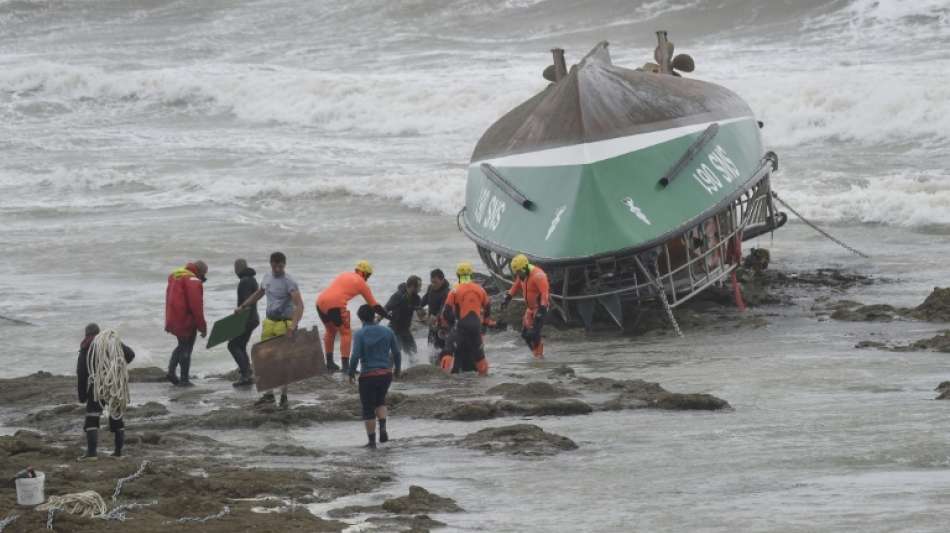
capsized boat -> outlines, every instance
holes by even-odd
[[[612,64],[606,41],[598,44],[577,64],[567,70],[563,50],[553,49],[554,62],[543,73],[550,83],[545,89],[504,115],[484,133],[474,150],[468,170],[465,206],[458,215],[459,229],[477,245],[480,256],[495,278],[510,284],[509,261],[520,252],[547,271],[552,287],[553,309],[567,322],[579,317],[589,328],[599,306],[622,327],[623,304],[660,298],[670,308],[681,304],[711,286],[728,282],[741,259],[741,242],[783,226],[787,218],[774,207],[769,178],[778,168],[778,156],[764,149],[758,122],[749,106],[737,95],[721,86],[681,76],[695,67],[690,55],[675,56],[665,32],[657,32],[656,62],[633,70]]]

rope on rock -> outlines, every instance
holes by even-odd
[[[843,242],[807,219],[782,199],[773,191],[771,196],[803,222],[817,232],[843,248],[863,258],[870,258],[870,256]]]
[[[145,460],[141,464],[136,472],[131,475],[118,480],[112,497],[113,504],[115,503],[122,490],[125,483],[133,481],[143,475],[145,470],[149,463],[149,461]]]
[[[222,518],[230,513],[230,508],[226,504],[221,511],[217,513],[203,517],[184,517],[180,518],[175,521],[171,521],[165,522],[165,524],[180,523],[205,523],[211,520]]]
[[[19,515],[11,514],[5,518],[0,521],[0,533],[2,533],[5,528],[13,524],[19,517]]]
[[[94,398],[107,407],[111,418],[121,419],[129,402],[128,374],[121,341],[117,333],[113,330],[103,330],[93,341],[87,354],[87,363],[90,373],[90,378],[93,382]]]
[[[85,491],[83,492],[67,494],[59,496],[51,496],[46,503],[36,507],[37,511],[48,511],[47,525],[47,529],[53,529],[53,523],[56,512],[63,511],[89,518],[105,514],[108,508],[103,498],[96,491]]]

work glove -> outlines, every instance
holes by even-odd
[[[548,311],[547,306],[539,306],[535,314],[535,318],[538,320],[543,320],[545,317]]]
[[[391,320],[391,316],[382,305],[377,304],[373,309],[375,313],[382,317],[388,319],[386,320]]]
[[[511,294],[506,293],[505,298],[501,305],[501,310],[504,311],[508,306],[509,305],[512,298]]]

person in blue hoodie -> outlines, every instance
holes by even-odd
[[[376,421],[379,420],[379,442],[384,443],[389,440],[387,429],[387,411],[385,403],[386,396],[394,375],[398,378],[401,371],[401,355],[399,343],[394,332],[390,328],[381,326],[375,323],[375,311],[369,305],[362,305],[356,313],[362,323],[361,329],[356,332],[353,339],[353,348],[348,367],[344,370],[348,372],[350,383],[354,383],[357,367],[360,366],[359,391],[362,408],[362,417],[364,421],[368,440],[367,448],[376,448]]]

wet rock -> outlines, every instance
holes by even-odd
[[[654,400],[659,394],[668,392],[657,383],[649,382],[640,379],[626,380],[617,380],[603,377],[593,378],[579,377],[576,382],[593,392],[600,392],[604,393],[617,392],[623,393],[631,397],[646,400]]]
[[[445,523],[435,520],[424,514],[412,516],[373,516],[367,519],[367,522],[374,524],[382,531],[405,531],[409,533],[426,533],[433,529],[437,529],[445,527]]]
[[[463,447],[479,450],[489,453],[505,453],[515,455],[540,456],[554,455],[561,452],[579,448],[572,440],[562,436],[546,432],[540,427],[530,424],[517,424],[502,427],[486,428],[466,436],[458,443]]]
[[[414,383],[438,381],[449,381],[455,379],[451,375],[446,373],[437,367],[433,365],[424,364],[411,367],[402,371],[399,381],[410,383]]]
[[[489,395],[500,395],[508,399],[524,399],[528,400],[562,398],[573,394],[569,391],[545,382],[531,382],[526,384],[514,383],[504,383],[491,388],[485,392]]]
[[[21,430],[16,432],[13,436],[0,436],[0,449],[9,456],[12,456],[29,452],[43,452],[48,451],[48,447],[44,442],[41,435],[31,431]]]
[[[497,410],[507,415],[532,416],[571,416],[588,414],[593,412],[593,408],[588,404],[582,401],[574,399],[567,400],[540,400],[524,402],[501,401],[496,404]]]
[[[691,394],[665,393],[660,395],[656,399],[655,404],[656,408],[672,410],[718,410],[732,408],[727,401],[708,394]]]
[[[866,305],[858,307],[839,307],[830,315],[832,319],[841,321],[864,322],[889,322],[900,316],[899,310],[891,305],[883,304],[876,304],[874,305]]]
[[[167,371],[157,367],[147,367],[143,368],[129,368],[129,383],[156,383],[167,382],[166,375]]]
[[[908,346],[904,347],[904,350],[896,348],[901,351],[934,351],[946,353],[950,353],[950,331],[945,331],[933,337],[916,341]]]
[[[625,394],[622,394],[597,406],[599,410],[606,411],[629,410],[647,408],[652,406],[652,403],[643,399]]]
[[[935,287],[922,304],[910,311],[909,315],[916,319],[932,322],[950,322],[950,288],[945,288]]]
[[[219,379],[231,382],[237,382],[241,377],[240,371],[237,368],[222,374],[215,374],[208,377],[215,379]]]
[[[555,368],[550,371],[550,376],[556,379],[560,378],[573,379],[576,375],[574,369],[566,365],[562,365]]]
[[[756,272],[760,272],[764,271],[768,268],[770,261],[770,254],[769,250],[760,248],[752,248],[743,261],[742,266],[744,268]]]
[[[432,513],[452,513],[464,511],[454,500],[436,495],[419,486],[412,485],[409,489],[409,495],[385,500],[382,506],[384,510],[394,514],[409,515],[414,515]]]
[[[326,453],[309,448],[303,446],[287,444],[270,444],[261,450],[261,453],[265,455],[295,457],[322,457]]]
[[[126,414],[131,417],[138,418],[148,418],[164,416],[170,413],[164,404],[152,401],[151,401],[139,406],[131,407],[128,409]]]
[[[444,412],[440,413],[437,417],[444,420],[470,421],[485,420],[495,418],[498,414],[498,410],[495,405],[485,402],[474,402],[470,403],[465,403],[456,405]]]
[[[72,376],[59,376],[53,375],[48,372],[41,371],[30,375],[8,379],[0,379],[0,405],[7,407],[27,404],[32,407],[38,404],[43,405],[72,403],[76,401],[76,378]]]
[[[869,341],[861,341],[856,344],[854,348],[863,349],[887,349],[888,347],[885,343],[876,341]]]
[[[950,381],[944,381],[939,384],[935,390],[939,393],[936,399],[939,400],[950,400]]]

